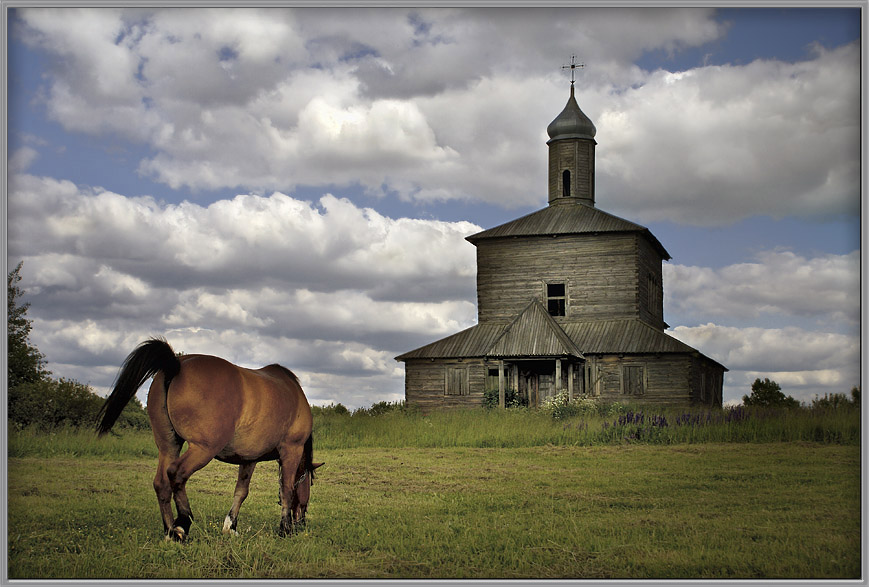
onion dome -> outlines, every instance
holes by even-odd
[[[547,128],[547,132],[550,138],[550,141],[564,139],[586,139],[593,140],[596,133],[596,129],[593,123],[580,109],[574,95],[574,88],[571,84],[570,97],[563,111],[551,122]]]

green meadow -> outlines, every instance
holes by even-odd
[[[187,489],[196,518],[187,544],[165,543],[152,486],[156,453],[148,432],[127,430],[97,440],[91,432],[67,429],[52,432],[10,431],[8,441],[8,571],[10,579],[351,578],[551,578],[856,579],[861,577],[861,462],[860,413],[858,409],[680,413],[623,409],[553,418],[551,414],[525,410],[479,410],[424,414],[402,409],[345,413],[332,409],[315,409],[315,460],[327,463],[317,473],[305,531],[288,538],[278,538],[277,467],[273,462],[259,464],[239,519],[240,536],[224,536],[220,529],[230,504],[237,468],[214,461],[191,478]]]

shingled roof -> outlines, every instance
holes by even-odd
[[[514,220],[487,230],[465,237],[468,241],[475,245],[480,241],[487,239],[515,237],[586,234],[584,233],[596,234],[610,232],[635,232],[642,233],[667,261],[672,257],[653,234],[647,228],[590,206],[581,203],[567,202],[552,205]]]

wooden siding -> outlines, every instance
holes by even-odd
[[[427,408],[452,408],[481,406],[487,377],[487,367],[482,360],[451,361],[407,360],[405,366],[405,400],[407,404]],[[461,395],[447,395],[446,388],[448,373],[452,369],[467,369],[468,393]]]
[[[563,197],[563,171],[568,170],[571,174],[570,197],[586,199],[594,203],[594,167],[595,163],[594,150],[595,141],[587,140],[562,140],[551,143],[549,149],[549,203],[555,201]]]
[[[662,259],[659,253],[646,239],[637,238],[637,274],[638,296],[637,305],[639,318],[658,328],[667,328],[664,321],[663,310]]]
[[[591,319],[638,318],[637,250],[636,236],[632,234],[608,233],[599,236],[578,235],[487,240],[477,244],[477,289],[479,322],[497,321],[508,322],[521,312],[532,299],[545,300],[545,283],[562,282],[566,284],[568,301],[567,316],[556,319],[559,323]]]
[[[723,385],[724,369],[716,363],[703,356],[697,356],[693,358],[691,377],[692,403],[720,407],[723,400]]]
[[[659,357],[644,355],[602,355],[587,358],[587,369],[589,373],[592,394],[605,401],[620,402],[634,402],[648,404],[682,406],[690,405],[691,401],[690,377],[692,364],[691,356],[685,355],[672,355]],[[632,375],[636,375],[640,367],[643,372],[643,395],[633,395],[626,392],[626,381]]]

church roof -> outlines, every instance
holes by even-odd
[[[637,319],[595,320],[558,324],[545,310],[540,302],[533,302],[511,323],[479,324],[458,333],[395,357],[400,361],[415,359],[555,357],[572,355],[580,358],[589,354],[701,354],[698,350],[659,330]]]
[[[638,232],[644,234],[666,261],[672,257],[647,228],[590,206],[579,203],[561,203],[556,205],[552,205],[514,220],[487,230],[465,237],[468,241],[474,244],[485,239],[512,237],[565,235],[616,232]]]
[[[527,306],[511,324],[505,328],[501,336],[486,353],[486,357],[513,357],[518,356],[541,357],[573,355],[581,358],[582,354],[570,338],[556,322],[539,301],[535,300]]]

